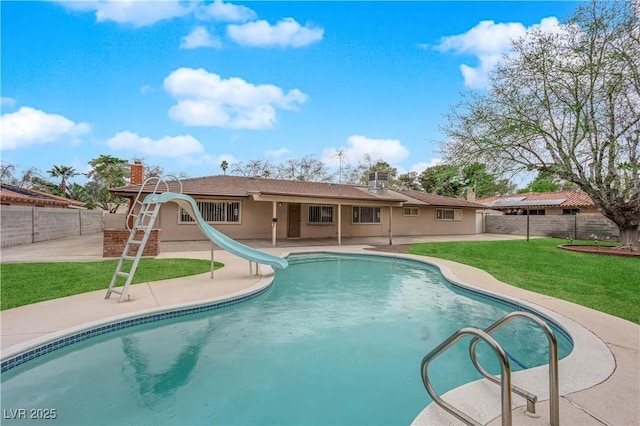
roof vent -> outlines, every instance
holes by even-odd
[[[374,192],[380,194],[386,194],[389,184],[389,176],[388,172],[375,171],[369,173],[368,186],[369,191]]]

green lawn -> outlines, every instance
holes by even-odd
[[[557,248],[557,244],[565,244],[564,240],[547,238],[541,239],[482,242],[428,243],[414,244],[408,253],[436,257],[463,263],[485,270],[499,280],[524,289],[569,301],[623,318],[636,323],[640,323],[640,259],[571,252]]]
[[[0,264],[1,301],[0,309],[3,310],[38,302],[101,289],[107,289],[117,265],[117,260],[93,262],[41,263]],[[208,272],[211,264],[209,260],[177,259],[141,259],[133,279],[133,283],[147,282],[193,275]],[[216,261],[215,270],[224,265]],[[120,279],[117,285],[122,285],[124,280]]]

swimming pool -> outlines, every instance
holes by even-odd
[[[290,256],[290,268],[278,272],[272,288],[259,296],[239,304],[193,315],[150,323],[112,332],[63,348],[7,371],[2,376],[2,409],[56,409],[56,418],[47,423],[60,424],[409,424],[430,401],[421,381],[419,368],[423,355],[462,326],[485,327],[515,307],[499,300],[488,299],[445,282],[438,269],[421,262],[389,257],[357,255],[308,254]],[[546,363],[546,338],[528,323],[515,322],[495,335],[512,356],[513,369]],[[440,393],[480,377],[472,368],[464,345],[433,363],[434,386]],[[571,341],[562,333],[557,333],[561,358],[571,351]],[[487,351],[478,351],[485,365],[495,364]],[[21,424],[24,420],[3,418],[5,424]]]

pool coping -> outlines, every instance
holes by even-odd
[[[616,360],[621,347],[631,352],[630,359],[637,363],[640,346],[638,342],[640,326],[631,322],[561,300],[520,289],[499,281],[484,271],[454,262],[441,259],[406,254],[365,251],[369,246],[316,247],[293,248],[289,253],[308,253],[315,252],[364,254],[411,259],[436,266],[448,280],[458,285],[511,301],[517,304],[523,304],[557,322],[570,332],[574,340],[575,350],[561,361],[561,396],[569,392],[576,392],[605,382],[610,383],[615,369],[616,376],[626,374],[624,380],[633,380],[629,373],[637,375],[638,371],[622,370]],[[177,309],[218,302],[250,293],[250,289],[260,284],[254,284],[241,291],[215,298],[150,309],[144,309],[85,323],[2,349],[2,361],[10,357],[57,338],[115,321],[120,321]],[[468,404],[472,410],[480,404],[481,408],[479,415],[484,425],[500,416],[499,401],[499,387],[487,381],[481,380],[463,385],[446,393],[443,398],[453,403],[460,402],[460,406],[466,413]],[[526,389],[538,394],[540,403],[548,393],[545,367],[514,373],[514,385],[525,379],[539,388],[539,392],[528,383]],[[434,404],[430,404],[416,416],[413,424],[460,424],[457,420]],[[635,424],[640,418],[637,408],[615,406],[616,413],[609,418],[619,418],[617,413],[621,411],[624,419],[632,418]],[[598,372],[569,368],[571,363],[588,363],[594,359]],[[631,392],[625,398],[638,399],[637,385],[630,384]],[[613,397],[618,404],[618,388],[614,387],[614,395],[602,395],[603,400],[610,401]],[[489,395],[483,399],[472,399],[469,395]],[[514,406],[524,405],[514,394]],[[274,275],[265,278],[268,286],[273,282]],[[623,340],[629,336],[630,329],[632,334],[630,341]],[[616,424],[616,421],[605,421],[609,424]],[[531,373],[531,377],[518,373]],[[594,356],[594,347],[598,355]]]
[[[275,276],[273,273],[261,276],[257,283],[245,289],[226,295],[195,302],[190,302],[152,308],[113,316],[100,320],[92,321],[79,325],[67,328],[20,344],[14,345],[3,351],[0,361],[0,371],[4,372],[24,363],[77,342],[93,337],[140,324],[193,314],[244,302],[260,295],[269,289],[273,283]],[[261,267],[271,268],[265,265]]]

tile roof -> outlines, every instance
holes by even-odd
[[[86,203],[64,197],[51,194],[41,191],[30,189],[20,187],[3,183],[0,183],[0,198],[4,202],[18,202],[36,204],[45,204],[63,207],[71,206],[78,207],[84,207]]]
[[[592,200],[584,191],[570,190],[563,191],[536,193],[526,193],[487,197],[476,202],[485,206],[497,209],[502,209],[524,207],[550,207],[554,206],[559,207],[595,207]]]
[[[428,193],[420,191],[408,189],[397,190],[398,193],[411,198],[408,202],[411,203],[416,201],[414,200],[420,201],[415,204],[426,204],[435,206],[454,207],[463,207],[476,208],[480,209],[486,207],[476,202],[472,202]]]
[[[195,197],[200,196],[248,197],[253,194],[268,195],[280,195],[294,197],[304,197],[324,199],[337,199],[388,202],[409,202],[413,204],[483,208],[484,206],[456,199],[428,194],[417,191],[401,191],[389,190],[385,193],[371,192],[365,187],[351,185],[319,182],[309,182],[264,178],[254,178],[238,176],[218,175],[205,177],[182,179],[182,192]],[[117,188],[109,190],[120,195],[134,195],[140,190],[140,184]],[[169,185],[169,190],[176,192],[180,191],[178,183],[173,181]],[[155,184],[148,184],[144,189],[145,194],[152,192]],[[159,191],[164,191],[164,185],[160,185]]]

